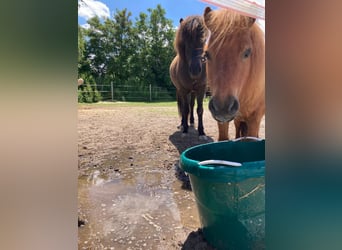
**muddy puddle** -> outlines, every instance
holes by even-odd
[[[80,176],[78,181],[79,211],[79,218],[82,222],[79,228],[79,249],[184,249],[184,242],[190,231],[196,231],[200,225],[195,200],[187,182],[187,178],[178,168],[177,161],[168,169],[161,168],[153,164],[153,154],[146,155],[142,154],[133,156],[127,154],[116,159],[109,160],[103,163],[101,167],[90,169]],[[177,178],[177,171],[181,174],[182,181]]]
[[[147,107],[133,106],[81,106],[78,111],[78,171],[79,175],[78,184],[78,215],[79,219],[78,236],[78,249],[158,249],[207,250],[212,249],[204,239],[202,233],[198,230],[200,226],[196,204],[187,176],[178,169],[179,155],[186,149],[195,145],[213,141],[217,136],[217,124],[205,106],[204,118],[207,137],[206,141],[199,140],[197,129],[189,128],[189,135],[185,138],[177,128],[179,121],[177,114],[177,108],[176,103],[172,106],[164,106],[152,105]],[[264,137],[264,120],[260,134]],[[233,128],[229,133],[233,139],[235,133]]]

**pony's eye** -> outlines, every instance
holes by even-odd
[[[207,63],[205,62],[209,59],[209,55],[208,51],[205,51],[202,56],[201,59],[202,63]]]
[[[245,50],[243,54],[243,58],[248,58],[250,56],[251,52],[251,48],[249,48]]]

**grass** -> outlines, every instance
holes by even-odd
[[[103,101],[105,102],[91,103],[92,104],[86,103],[79,103],[78,106],[80,108],[108,108],[115,107],[120,108],[124,107],[137,108],[147,108],[143,111],[145,112],[150,112],[155,114],[159,114],[167,116],[174,116],[178,117],[178,112],[177,103],[176,101],[166,102],[130,102],[114,101],[116,102],[108,101]],[[203,106],[204,110],[208,110],[208,106],[209,98],[205,98],[207,99],[204,99]],[[196,109],[197,105],[195,102],[195,107],[194,112],[196,112]]]
[[[170,102],[123,102],[119,101],[121,102],[101,102],[89,104],[85,103],[79,103],[78,106],[80,108],[127,108],[125,107],[132,108],[141,108],[141,112],[150,112],[150,113],[163,115],[170,116],[178,116],[178,112],[177,105],[176,101]]]
[[[178,112],[177,103],[176,101],[166,102],[126,102],[118,101],[114,102],[108,101],[103,101],[105,102],[91,103],[92,104],[86,103],[79,103],[78,106],[80,108],[108,108],[115,107],[119,108],[123,107],[138,108],[147,108],[143,111],[145,112],[150,112],[155,114],[159,114],[169,116],[177,116],[178,118]],[[209,99],[207,98],[208,99],[204,99],[203,106],[204,110],[208,110],[208,105]],[[196,112],[196,109],[197,105],[195,102],[195,107],[194,112]]]
[[[163,106],[168,107],[172,107],[177,105],[175,101],[171,102],[123,102],[120,101],[116,102],[102,102],[87,104],[89,103],[81,103],[77,104],[81,107],[83,106],[100,107],[144,107],[148,107],[159,106],[157,107]]]
[[[101,102],[88,104],[86,103],[79,103],[78,106],[81,107],[177,107],[177,105],[176,101],[166,102],[126,102],[118,101],[114,102],[109,101],[105,102]],[[208,99],[204,99],[203,105],[206,106],[208,103]]]

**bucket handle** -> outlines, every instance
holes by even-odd
[[[245,136],[247,137],[240,137],[232,141],[235,142],[245,139],[248,139],[257,141],[261,141],[264,140],[256,137],[249,136]]]
[[[241,167],[242,165],[241,163],[237,162],[228,161],[222,160],[206,160],[198,163],[198,164],[203,166],[204,165],[221,165],[233,167]],[[233,141],[233,142],[237,142],[244,139],[248,139],[257,141],[261,141],[264,140],[256,137],[247,136],[245,137],[240,137],[234,140]]]
[[[206,161],[202,161],[197,164],[202,165],[221,165],[233,167],[238,167],[242,166],[242,164],[237,162],[228,161],[222,160],[204,160]]]

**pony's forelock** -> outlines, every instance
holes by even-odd
[[[243,16],[235,12],[223,9],[214,11],[210,11],[205,18],[205,26],[209,29],[211,34],[215,37],[215,40],[211,39],[209,45],[213,52],[213,53],[217,54],[219,52],[228,36],[233,33],[242,31],[250,28],[251,24],[251,17]]]
[[[185,19],[181,22],[179,27],[176,33],[176,36],[174,42],[174,47],[177,53],[179,54],[183,54],[184,52],[183,44],[187,41],[184,40],[187,39],[194,40],[200,31],[203,34],[201,38],[203,43],[203,45],[205,41],[208,33],[208,31],[204,23],[203,17],[198,15],[193,15],[195,16],[190,16]]]

